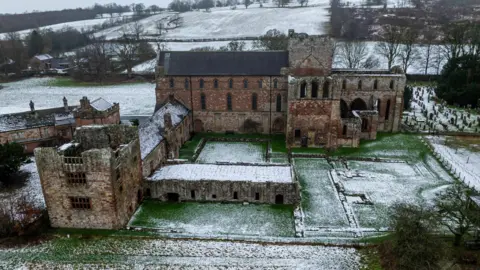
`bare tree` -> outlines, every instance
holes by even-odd
[[[110,66],[109,58],[107,53],[108,51],[108,44],[104,36],[98,37],[92,35],[88,38],[92,41],[92,44],[79,51],[77,58],[78,63],[82,63],[83,68],[81,68],[80,72],[84,73],[84,69],[94,78],[98,81],[103,81],[104,77],[105,78]]]
[[[361,67],[364,69],[378,69],[380,65],[380,62],[378,58],[372,55],[371,55],[367,57],[364,62],[363,62]]]
[[[119,43],[115,44],[114,47],[115,55],[119,58],[122,65],[127,71],[128,78],[132,78],[132,71],[136,58],[136,56],[139,45],[138,41],[128,37],[124,28],[123,30],[124,33]]]
[[[243,0],[243,5],[244,3],[246,10],[248,7],[248,6],[252,4],[252,1],[250,0]]]
[[[168,25],[173,24],[175,28],[180,27],[183,23],[183,16],[182,18],[179,14],[175,14],[172,18],[168,23]]]
[[[308,0],[297,0],[298,3],[301,4],[302,8],[305,4],[306,7],[308,4]]]
[[[129,25],[129,32],[133,34],[137,40],[139,40],[141,35],[144,33],[144,28],[142,24],[137,21],[136,21]]]
[[[468,38],[469,24],[465,23],[451,23],[444,26],[442,30],[443,34],[443,39],[442,46],[443,52],[447,60],[449,60],[453,58],[457,58],[465,53],[465,46],[468,42]]]
[[[395,26],[389,25],[385,25],[383,28],[383,32],[380,37],[380,42],[376,46],[377,52],[382,56],[387,59],[387,65],[388,69],[391,69],[395,62],[395,61],[399,55],[399,49],[402,37],[402,35],[399,28]]]
[[[369,53],[366,44],[362,42],[352,41],[346,41],[338,45],[338,54],[339,60],[342,66],[352,69],[360,68],[363,62],[367,57]]]
[[[402,62],[402,67],[404,72],[406,73],[408,68],[412,65],[412,63],[420,58],[420,54],[416,45],[418,34],[416,30],[410,27],[402,28],[402,41],[401,39],[402,44],[399,51],[399,56]]]
[[[433,46],[433,44],[435,40],[437,35],[434,31],[430,29],[431,30],[424,33],[424,37],[422,45],[423,49],[423,52],[421,56],[422,59],[425,64],[423,67],[424,69],[424,74],[428,74],[428,69],[429,69],[431,65],[431,61]]]
[[[159,20],[155,22],[155,29],[156,29],[159,36],[161,36],[162,35],[164,31],[166,31],[164,24],[162,20]]]

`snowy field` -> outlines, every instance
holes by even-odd
[[[356,270],[361,268],[360,256],[354,248],[300,245],[291,244],[287,245],[261,244],[219,241],[173,240],[109,237],[88,239],[60,237],[39,245],[15,249],[0,249],[0,269],[13,269],[25,267],[21,269],[167,269],[234,269],[238,270],[255,269],[305,269],[328,270]]]
[[[467,111],[465,108],[456,108],[448,107],[439,103],[434,100],[436,96],[432,87],[414,87],[414,89],[410,112],[402,119],[404,123],[416,130],[421,132],[438,131],[451,131],[474,132],[478,132],[480,128],[480,116],[476,113]]]
[[[128,226],[135,227],[154,228],[161,232],[173,232],[199,236],[211,236],[215,235],[220,236],[231,235],[254,236],[277,236],[290,237],[294,235],[293,218],[293,208],[290,206],[262,205],[248,204],[250,205],[234,204],[208,203],[166,203],[155,201],[145,201],[140,207],[130,221]]]
[[[220,142],[209,141],[205,145],[201,152],[196,161],[198,163],[206,163],[227,162],[234,163],[238,162],[253,163],[262,163],[266,161],[266,145],[263,143],[256,143],[234,142]]]
[[[446,140],[452,137],[440,136],[427,136],[426,138],[429,140],[435,152],[439,154],[442,161],[444,161],[447,167],[466,184],[471,187],[473,187],[477,190],[480,190],[480,153],[477,151],[473,151],[474,144],[468,146],[470,147],[450,145],[446,144]]]
[[[21,199],[25,198],[27,202],[31,202],[36,207],[40,209],[45,209],[45,204],[40,182],[40,179],[37,171],[37,167],[35,162],[35,158],[31,158],[31,162],[27,164],[22,165],[20,169],[20,173],[28,173],[29,175],[24,185],[18,188],[12,188],[8,189],[0,187],[0,207],[7,210],[12,210],[12,212],[18,212],[18,204]]]
[[[101,97],[112,103],[116,102],[120,104],[120,111],[121,115],[152,115],[155,105],[155,85],[151,83],[146,83],[126,84],[110,86],[60,87],[49,86],[49,82],[56,79],[46,77],[44,78],[33,78],[15,82],[2,84],[5,88],[0,90],[0,114],[29,111],[29,100],[33,101],[36,109],[45,109],[55,107],[63,107],[63,97],[66,97],[70,105],[78,105],[81,98],[85,95],[91,100]]]

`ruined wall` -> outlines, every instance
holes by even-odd
[[[56,142],[57,136],[56,138],[57,133],[54,126],[43,126],[45,127],[30,128],[28,129],[16,130],[5,132],[0,132],[0,144],[2,144],[15,141],[25,146],[25,153],[33,153],[33,149],[43,144],[53,144]]]
[[[79,117],[75,118],[76,126],[80,126],[98,124],[116,124],[120,123],[120,114],[119,110],[113,110],[109,113],[105,114],[93,115],[87,118],[81,118]]]
[[[168,199],[167,193],[178,193],[180,201],[201,201],[224,202],[239,202],[262,203],[275,204],[275,199],[277,195],[283,195],[284,204],[295,204],[300,201],[299,194],[299,188],[296,183],[264,183],[240,181],[210,181],[206,180],[200,181],[190,181],[172,180],[150,181],[145,181],[145,187],[150,193],[152,198],[164,201]],[[235,191],[237,194],[237,199],[233,199]],[[258,193],[258,201],[256,198],[256,193]]]
[[[331,71],[333,55],[333,42],[328,36],[310,36],[302,34],[289,33],[290,37],[288,46],[290,73],[299,76],[313,76],[311,75],[322,76],[329,75]]]
[[[89,126],[85,128],[81,127],[77,128],[75,134],[75,141],[81,144],[82,148],[86,150],[94,148],[116,148],[123,144],[126,144],[138,137],[138,130],[136,127],[132,127],[123,125],[99,125],[97,126]]]
[[[142,162],[142,173],[143,177],[147,177],[151,175],[157,168],[163,167],[167,159],[166,149],[165,144],[165,140],[162,140],[154,149],[151,153],[144,158]]]

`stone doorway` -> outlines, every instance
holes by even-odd
[[[167,193],[166,195],[167,201],[172,202],[179,202],[179,197],[180,197],[178,193]]]
[[[283,195],[279,194],[277,194],[275,198],[275,204],[282,204],[284,203],[284,199]]]
[[[197,119],[194,122],[194,131],[198,133],[199,132],[203,132],[204,130],[203,122],[201,120]]]

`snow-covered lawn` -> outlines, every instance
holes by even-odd
[[[293,183],[290,168],[290,166],[258,166],[228,165],[204,164],[180,164],[162,167],[156,171],[148,178],[150,181],[171,180],[200,181],[200,180],[215,181],[237,181],[260,182]]]
[[[440,155],[440,159],[445,161],[446,166],[450,168],[452,172],[468,185],[480,191],[480,153],[467,148],[460,146],[455,147],[451,145],[446,144],[446,140],[450,137],[442,136],[427,136],[426,138],[429,140],[435,152]],[[461,137],[456,139],[461,140]]]
[[[254,205],[210,203],[166,203],[155,201],[145,201],[140,207],[130,221],[128,226],[139,227],[154,228],[158,229],[162,232],[174,232],[200,236],[211,235],[230,235],[257,236],[294,236],[293,219],[293,207],[284,205]]]
[[[20,169],[21,172],[24,172],[29,174],[24,186],[17,188],[11,188],[7,189],[0,186],[0,207],[7,210],[18,211],[18,204],[23,197],[29,202],[33,203],[34,206],[40,209],[45,209],[45,204],[38,173],[37,168],[34,157],[32,157],[30,163],[22,165]]]
[[[209,141],[205,145],[196,161],[198,163],[232,162],[261,163],[266,161],[266,143],[233,142],[220,142]]]
[[[184,269],[305,269],[328,270],[353,270],[360,269],[360,254],[353,248],[301,245],[292,244],[286,245],[246,243],[222,241],[175,240],[108,237],[83,239],[74,237],[69,238],[61,237],[39,245],[16,249],[0,249],[0,269],[15,269],[22,266],[29,269]]]
[[[59,87],[49,86],[49,82],[56,79],[46,77],[42,78],[33,78],[15,82],[2,84],[5,88],[0,90],[0,114],[28,111],[30,110],[29,105],[31,99],[34,103],[36,109],[44,109],[63,106],[62,100],[65,95],[70,105],[79,105],[79,101],[83,96],[87,96],[91,100],[101,97],[112,103],[116,102],[120,104],[120,111],[121,115],[152,115],[155,105],[155,85],[151,83],[142,83],[107,86],[64,87]]]

